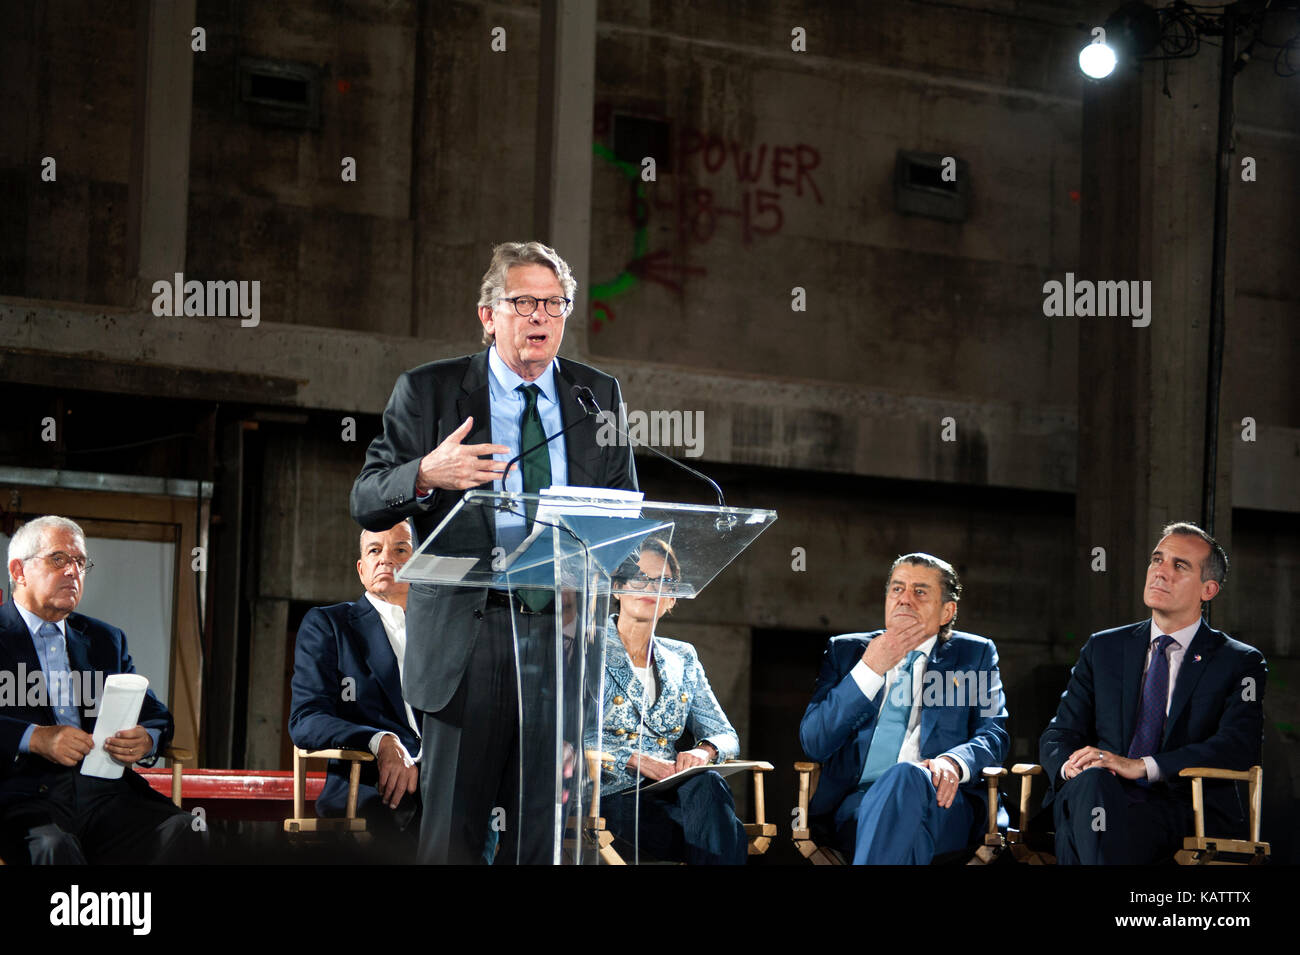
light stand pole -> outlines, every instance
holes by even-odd
[[[1202,528],[1213,537],[1215,525],[1220,397],[1225,331],[1226,261],[1231,138],[1234,104],[1233,98],[1236,52],[1236,2],[1223,8],[1223,32],[1218,110],[1217,157],[1211,272],[1211,302],[1206,387],[1205,439],[1203,457]]]

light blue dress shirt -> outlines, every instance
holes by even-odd
[[[28,628],[43,675],[47,693],[57,684],[53,681],[50,659],[52,654],[67,665],[59,667],[59,686],[68,687],[72,678],[67,650],[66,631],[66,619],[54,624],[58,631],[58,637],[52,641],[40,635],[40,628],[47,622],[15,601],[14,605]],[[68,706],[54,706],[58,701],[50,700],[58,725],[81,726],[80,711]],[[29,724],[20,740],[18,749],[20,753],[29,753],[31,737],[37,724]],[[153,729],[146,729],[153,743],[150,753],[156,750],[160,732]],[[90,701],[80,700],[83,705]]]
[[[516,390],[521,385],[529,384],[506,365],[494,345],[488,352],[491,425],[491,442],[511,448],[504,460],[511,460],[523,450],[520,446],[520,421],[525,408],[524,396]],[[537,404],[544,432],[549,437],[563,429],[563,420],[555,372],[555,361],[533,382],[541,391]],[[522,515],[496,511],[497,541],[509,551],[524,537],[524,519]],[[548,444],[552,485],[567,485],[567,461],[564,437]],[[505,479],[503,488],[500,480],[494,482],[494,489],[517,493],[523,492],[522,470],[520,461]]]

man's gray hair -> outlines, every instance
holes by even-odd
[[[1209,553],[1202,563],[1201,572],[1201,581],[1214,580],[1222,587],[1226,580],[1228,569],[1228,559],[1225,551],[1214,538],[1198,526],[1190,522],[1177,522],[1166,525],[1162,530],[1160,539],[1173,535],[1198,537],[1209,545]]]
[[[68,531],[85,543],[85,534],[81,527],[72,520],[59,516],[47,515],[32,519],[16,530],[8,545],[6,566],[16,559],[25,561],[37,555],[45,545],[46,533],[51,530],[58,529]],[[11,591],[17,585],[11,574],[9,580]]]
[[[903,563],[934,569],[940,573],[943,603],[952,602],[959,604],[962,591],[962,587],[955,569],[948,562],[929,554],[919,552],[899,556],[891,566],[886,583],[886,593],[895,570]],[[941,627],[939,633],[940,642],[945,641],[950,637],[957,615],[955,610],[952,619]]]
[[[504,295],[507,273],[513,267],[523,265],[541,265],[549,268],[554,272],[564,291],[566,298],[575,299],[577,283],[569,266],[554,249],[538,241],[500,243],[494,247],[491,261],[482,281],[478,303],[479,307],[495,308],[496,301]],[[483,344],[490,347],[494,342],[494,335],[483,329]]]

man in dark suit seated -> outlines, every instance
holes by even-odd
[[[403,698],[401,677],[406,643],[405,610],[409,584],[396,581],[395,574],[413,553],[410,526],[404,520],[383,532],[362,531],[357,571],[365,592],[357,601],[310,609],[300,625],[296,643],[289,731],[294,744],[304,749],[369,749],[377,762],[362,764],[357,812],[366,819],[369,828],[400,852],[403,839],[387,837],[404,833],[406,848],[413,857],[418,828],[419,802],[418,794],[420,738],[414,713]],[[319,816],[343,815],[349,787],[349,763],[335,759],[329,763],[326,783],[315,805]]]
[[[146,693],[137,724],[104,740],[103,749],[126,770],[116,780],[80,773],[81,762],[94,748],[93,734],[104,680],[110,675],[135,673],[123,631],[102,621],[74,612],[82,596],[85,577],[91,569],[81,528],[67,518],[48,516],[31,520],[16,531],[8,547],[8,569],[13,599],[0,607],[0,671],[15,693],[0,692],[0,856],[6,863],[63,864],[192,861],[203,842],[191,829],[192,818],[154,790],[130,766],[153,761],[172,738],[173,717],[150,689]]]
[[[1192,826],[1190,783],[1177,775],[1184,767],[1199,766],[1244,770],[1260,761],[1266,664],[1259,651],[1210,627],[1201,617],[1202,606],[1219,593],[1227,574],[1227,556],[1217,542],[1193,523],[1167,525],[1147,567],[1144,601],[1152,616],[1147,620],[1094,634],[1082,649],[1057,712],[1040,739],[1040,759],[1051,785],[1043,803],[1055,813],[1057,861],[1062,864],[1149,864],[1177,852]],[[1247,817],[1231,782],[1207,780],[1203,785],[1209,832],[1244,832]]]
[[[811,822],[828,822],[841,849],[852,856],[854,864],[928,864],[934,856],[961,849],[977,839],[988,810],[981,769],[1003,762],[1007,746],[1005,701],[994,643],[985,638],[952,630],[962,589],[952,565],[931,555],[916,553],[898,557],[890,571],[886,591],[885,630],[831,637],[813,696],[801,723],[800,736],[806,755],[824,765],[810,808]]]

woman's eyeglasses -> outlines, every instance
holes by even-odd
[[[648,576],[642,573],[622,579],[626,589],[639,590],[649,589],[653,585],[657,585],[662,581],[663,589],[671,589],[675,582],[673,578],[666,576],[662,578]]]

